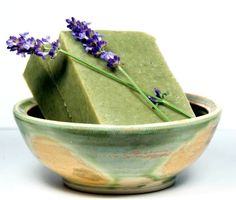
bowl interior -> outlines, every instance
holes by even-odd
[[[204,115],[209,113],[209,111],[207,110],[208,109],[196,103],[192,102],[190,102],[190,104],[196,116],[196,117]],[[27,113],[29,116],[38,118],[45,119],[43,115],[40,110],[38,105],[36,105],[32,107],[27,111]]]

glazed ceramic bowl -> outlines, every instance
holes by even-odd
[[[29,148],[40,161],[47,167],[63,177],[64,183],[71,188],[87,192],[102,193],[120,193],[124,194],[137,193],[141,193],[155,191],[169,187],[175,182],[176,175],[188,166],[200,156],[210,141],[212,137],[220,118],[221,109],[211,100],[207,98],[191,94],[186,94],[197,117],[179,121],[140,125],[102,125],[75,123],[54,121],[43,119],[42,115],[34,99],[26,99],[16,104],[14,108],[14,115],[19,128]]]

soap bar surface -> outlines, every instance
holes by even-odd
[[[55,59],[42,60],[41,58],[32,55],[29,60],[25,71],[24,76],[45,118],[54,120],[87,123],[112,124],[122,125],[127,124],[141,124],[162,122],[162,120],[153,112],[136,92],[102,75],[87,68],[61,53],[59,53]],[[139,86],[149,93],[153,93],[153,89],[157,87],[163,92],[168,92],[166,99],[173,103],[184,110],[191,115],[194,116],[193,112],[185,95],[164,60],[157,46],[154,38],[145,33],[139,32],[111,31],[99,31],[107,42],[106,50],[114,52],[121,57],[121,65],[136,82]],[[119,77],[126,80],[124,76],[119,71],[111,72],[106,67],[106,63],[100,59],[87,54],[84,50],[80,42],[74,40],[70,32],[61,32],[60,37],[61,48],[89,63],[98,66]],[[165,107],[160,105],[160,108],[172,121],[177,120],[184,119],[185,117]]]

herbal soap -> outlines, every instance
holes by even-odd
[[[141,124],[163,122],[143,100],[138,93],[100,74],[89,69],[70,58],[59,52],[55,59],[45,59],[32,55],[29,60],[24,73],[25,79],[45,118],[53,120],[87,123],[110,124],[122,125],[129,124]],[[147,92],[153,93],[153,89],[157,87],[163,92],[169,93],[165,98],[188,113],[189,115],[194,116],[193,112],[187,99],[180,86],[169,69],[160,52],[153,37],[141,32],[111,31],[99,31],[107,42],[106,50],[114,52],[121,57],[121,65],[139,86]],[[81,43],[77,41],[71,36],[71,32],[61,32],[60,37],[61,48],[89,63],[97,66],[125,80],[127,79],[117,70],[113,72],[106,68],[105,62],[86,53]],[[184,119],[185,117],[159,104],[159,107],[172,121],[177,120]]]

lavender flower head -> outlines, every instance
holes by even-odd
[[[67,27],[72,30],[72,36],[77,40],[81,41],[85,41],[89,39],[93,33],[93,31],[87,26],[91,23],[88,23],[84,21],[80,22],[79,19],[77,22],[73,16],[70,21],[70,19],[66,19],[67,24],[68,23]]]
[[[107,61],[107,66],[110,68],[114,68],[114,67],[119,65],[120,57],[119,57],[115,54],[112,52],[103,52],[100,57],[102,59],[106,61]]]
[[[109,69],[114,69],[119,65],[120,57],[111,52],[108,52],[104,50],[104,48],[107,43],[106,41],[102,40],[102,35],[88,27],[89,23],[88,23],[84,21],[75,20],[74,16],[70,19],[66,19],[67,24],[68,23],[67,27],[72,31],[72,36],[77,40],[81,42],[86,52],[96,57],[100,57],[102,59],[107,62],[107,67],[111,68]]]
[[[22,55],[20,56],[25,57],[27,53],[28,54],[32,54],[34,50],[35,43],[35,39],[32,37],[27,37],[29,33],[26,32],[26,33],[19,34],[19,35],[18,39],[16,36],[10,36],[8,40],[6,41],[7,47],[7,49],[10,49],[10,51],[16,51],[17,53],[17,55]]]
[[[54,42],[49,43],[49,37],[44,38],[40,39],[36,39],[28,36],[29,34],[27,31],[26,33],[20,34],[19,33],[19,37],[14,36],[10,36],[8,40],[6,41],[7,47],[10,51],[16,51],[16,54],[25,57],[27,53],[28,54],[30,55],[34,54],[43,58],[44,59],[47,57],[53,58],[55,57],[57,52],[58,52],[59,46],[59,42],[58,40]]]
[[[165,93],[162,94],[160,90],[161,89],[155,88],[154,87],[154,91],[155,97],[152,96],[148,96],[149,100],[153,102],[153,104],[157,104],[161,102],[158,101],[158,99],[163,98],[165,98],[163,97],[167,94]]]
[[[154,88],[154,92],[156,97],[161,98],[162,98],[162,95],[160,89],[156,88]]]
[[[40,39],[36,39],[36,42],[34,54],[43,58],[44,60],[46,57],[55,58],[56,55],[59,48],[59,40],[55,41],[50,43],[49,39],[51,38],[47,37],[46,38],[42,38],[40,41]]]

